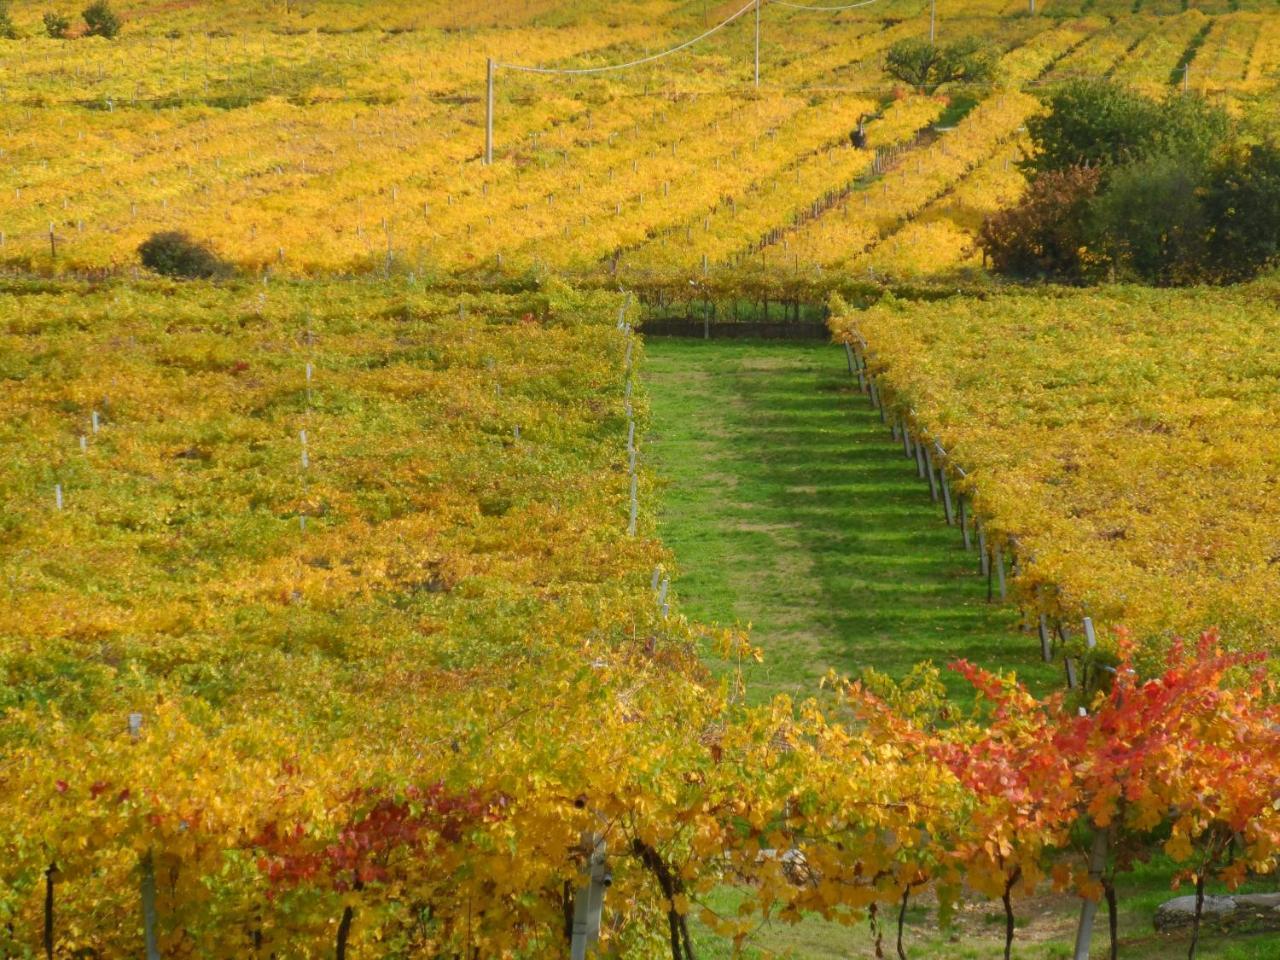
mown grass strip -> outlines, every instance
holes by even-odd
[[[753,698],[811,693],[828,669],[853,674],[868,666],[900,677],[921,659],[941,664],[962,656],[989,667],[1016,670],[1043,687],[1057,676],[1037,660],[1035,639],[1018,631],[1014,610],[985,603],[985,581],[978,576],[976,556],[962,551],[958,528],[946,526],[941,510],[848,376],[843,352],[828,344],[706,342],[655,338],[647,341],[645,367],[653,410],[653,432],[647,444],[663,483],[660,534],[675,553],[681,569],[673,582],[690,617],[722,623],[752,623],[755,642],[765,650],[765,664],[749,668],[747,679]]]

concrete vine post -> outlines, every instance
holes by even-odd
[[[1098,901],[1086,897],[1082,899],[1081,912],[1078,924],[1073,960],[1089,960],[1093,927],[1099,905]],[[1109,846],[1109,828],[1095,827],[1089,861],[1089,878],[1099,884],[1106,869]],[[1096,637],[1093,623],[1089,616],[1083,619],[1086,649],[1096,648]],[[1080,711],[1082,715],[1087,711],[1081,706]],[[1084,692],[1087,702],[1088,692],[1087,687]]]
[[[938,502],[939,497],[939,493],[937,481],[935,474],[935,465],[931,454],[927,446],[923,447],[926,478],[930,489],[930,497],[933,502]]]
[[[493,135],[494,111],[495,61],[490,56],[487,60],[487,81],[484,164],[487,166],[493,163]]]
[[[585,960],[588,946],[598,940],[602,913],[604,891],[612,884],[612,875],[607,863],[605,843],[598,834],[588,833],[583,835],[583,848],[587,854],[586,883],[575,892],[573,917],[571,931],[571,960]]]
[[[948,525],[952,525],[955,519],[955,515],[950,486],[948,482],[945,468],[940,467],[938,472],[939,476],[944,508],[945,518]]]
[[[140,882],[139,889],[143,918],[144,943],[146,960],[161,960],[156,931],[157,920],[156,905],[156,880],[153,853],[149,848],[139,861]],[[127,720],[128,733],[132,741],[137,742],[141,737],[142,713],[134,712],[128,715]]]

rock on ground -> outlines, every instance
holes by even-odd
[[[1202,911],[1202,925],[1231,930],[1250,931],[1280,930],[1280,893],[1272,894],[1248,894],[1225,896],[1205,896]],[[1157,909],[1154,918],[1154,928],[1160,932],[1191,926],[1194,920],[1195,896],[1178,897],[1164,903]]]

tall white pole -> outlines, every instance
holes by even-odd
[[[935,42],[936,28],[936,0],[931,0],[930,13],[930,24],[929,41],[931,45]]]
[[[758,88],[760,84],[760,43],[761,21],[761,0],[756,0],[755,9],[755,31],[754,54],[754,77],[755,87]]]
[[[491,165],[493,160],[493,130],[495,61],[490,57],[487,61],[487,85],[485,142],[484,165]]]

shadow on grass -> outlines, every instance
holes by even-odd
[[[646,345],[646,374],[653,415],[649,452],[666,487],[660,511],[660,533],[676,554],[682,572],[676,583],[685,610],[694,617],[724,623],[752,621],[754,641],[765,650],[766,661],[746,678],[759,699],[779,692],[805,696],[830,668],[852,675],[868,665],[900,677],[921,659],[942,664],[963,656],[990,668],[1015,669],[1040,686],[1055,675],[1037,661],[1035,639],[1017,631],[1015,611],[985,603],[986,584],[977,574],[976,555],[963,552],[958,528],[947,526],[927,487],[849,377],[842,350],[827,344],[650,340]],[[955,677],[945,677],[949,689],[967,693]]]
[[[1056,670],[1039,663],[1035,637],[1018,631],[1016,611],[986,602],[986,581],[978,575],[976,554],[963,552],[958,528],[947,526],[926,485],[847,375],[843,352],[825,344],[648,341],[646,373],[652,408],[652,431],[643,448],[664,481],[659,532],[676,554],[681,569],[672,584],[686,613],[695,618],[729,623],[750,621],[767,661],[747,674],[756,700],[779,692],[806,695],[830,666],[849,674],[869,665],[900,677],[921,659],[945,662],[963,656],[990,668],[1015,669],[1041,691],[1058,685]],[[1155,907],[1168,896],[1173,865],[1158,855],[1154,863],[1137,867],[1121,884],[1121,954],[1134,960],[1159,960],[1186,955],[1185,935],[1156,936],[1150,924]],[[974,901],[958,932],[940,930],[935,914],[916,911],[908,917],[908,956],[936,960],[980,960],[1001,955],[998,905]],[[872,955],[866,925],[848,928],[809,917],[795,927],[777,923],[762,930],[742,956],[762,957],[756,946],[807,960]],[[1018,960],[1066,960],[1078,902],[1069,897],[1044,896],[1019,904]],[[1280,956],[1277,935],[1232,938],[1208,936],[1199,953],[1203,960],[1260,960]],[[700,957],[732,957],[731,945],[695,925]],[[731,912],[740,893],[723,886],[709,896],[715,907]],[[948,688],[963,697],[969,692],[952,676]],[[1093,956],[1105,956],[1105,938],[1098,938]]]

